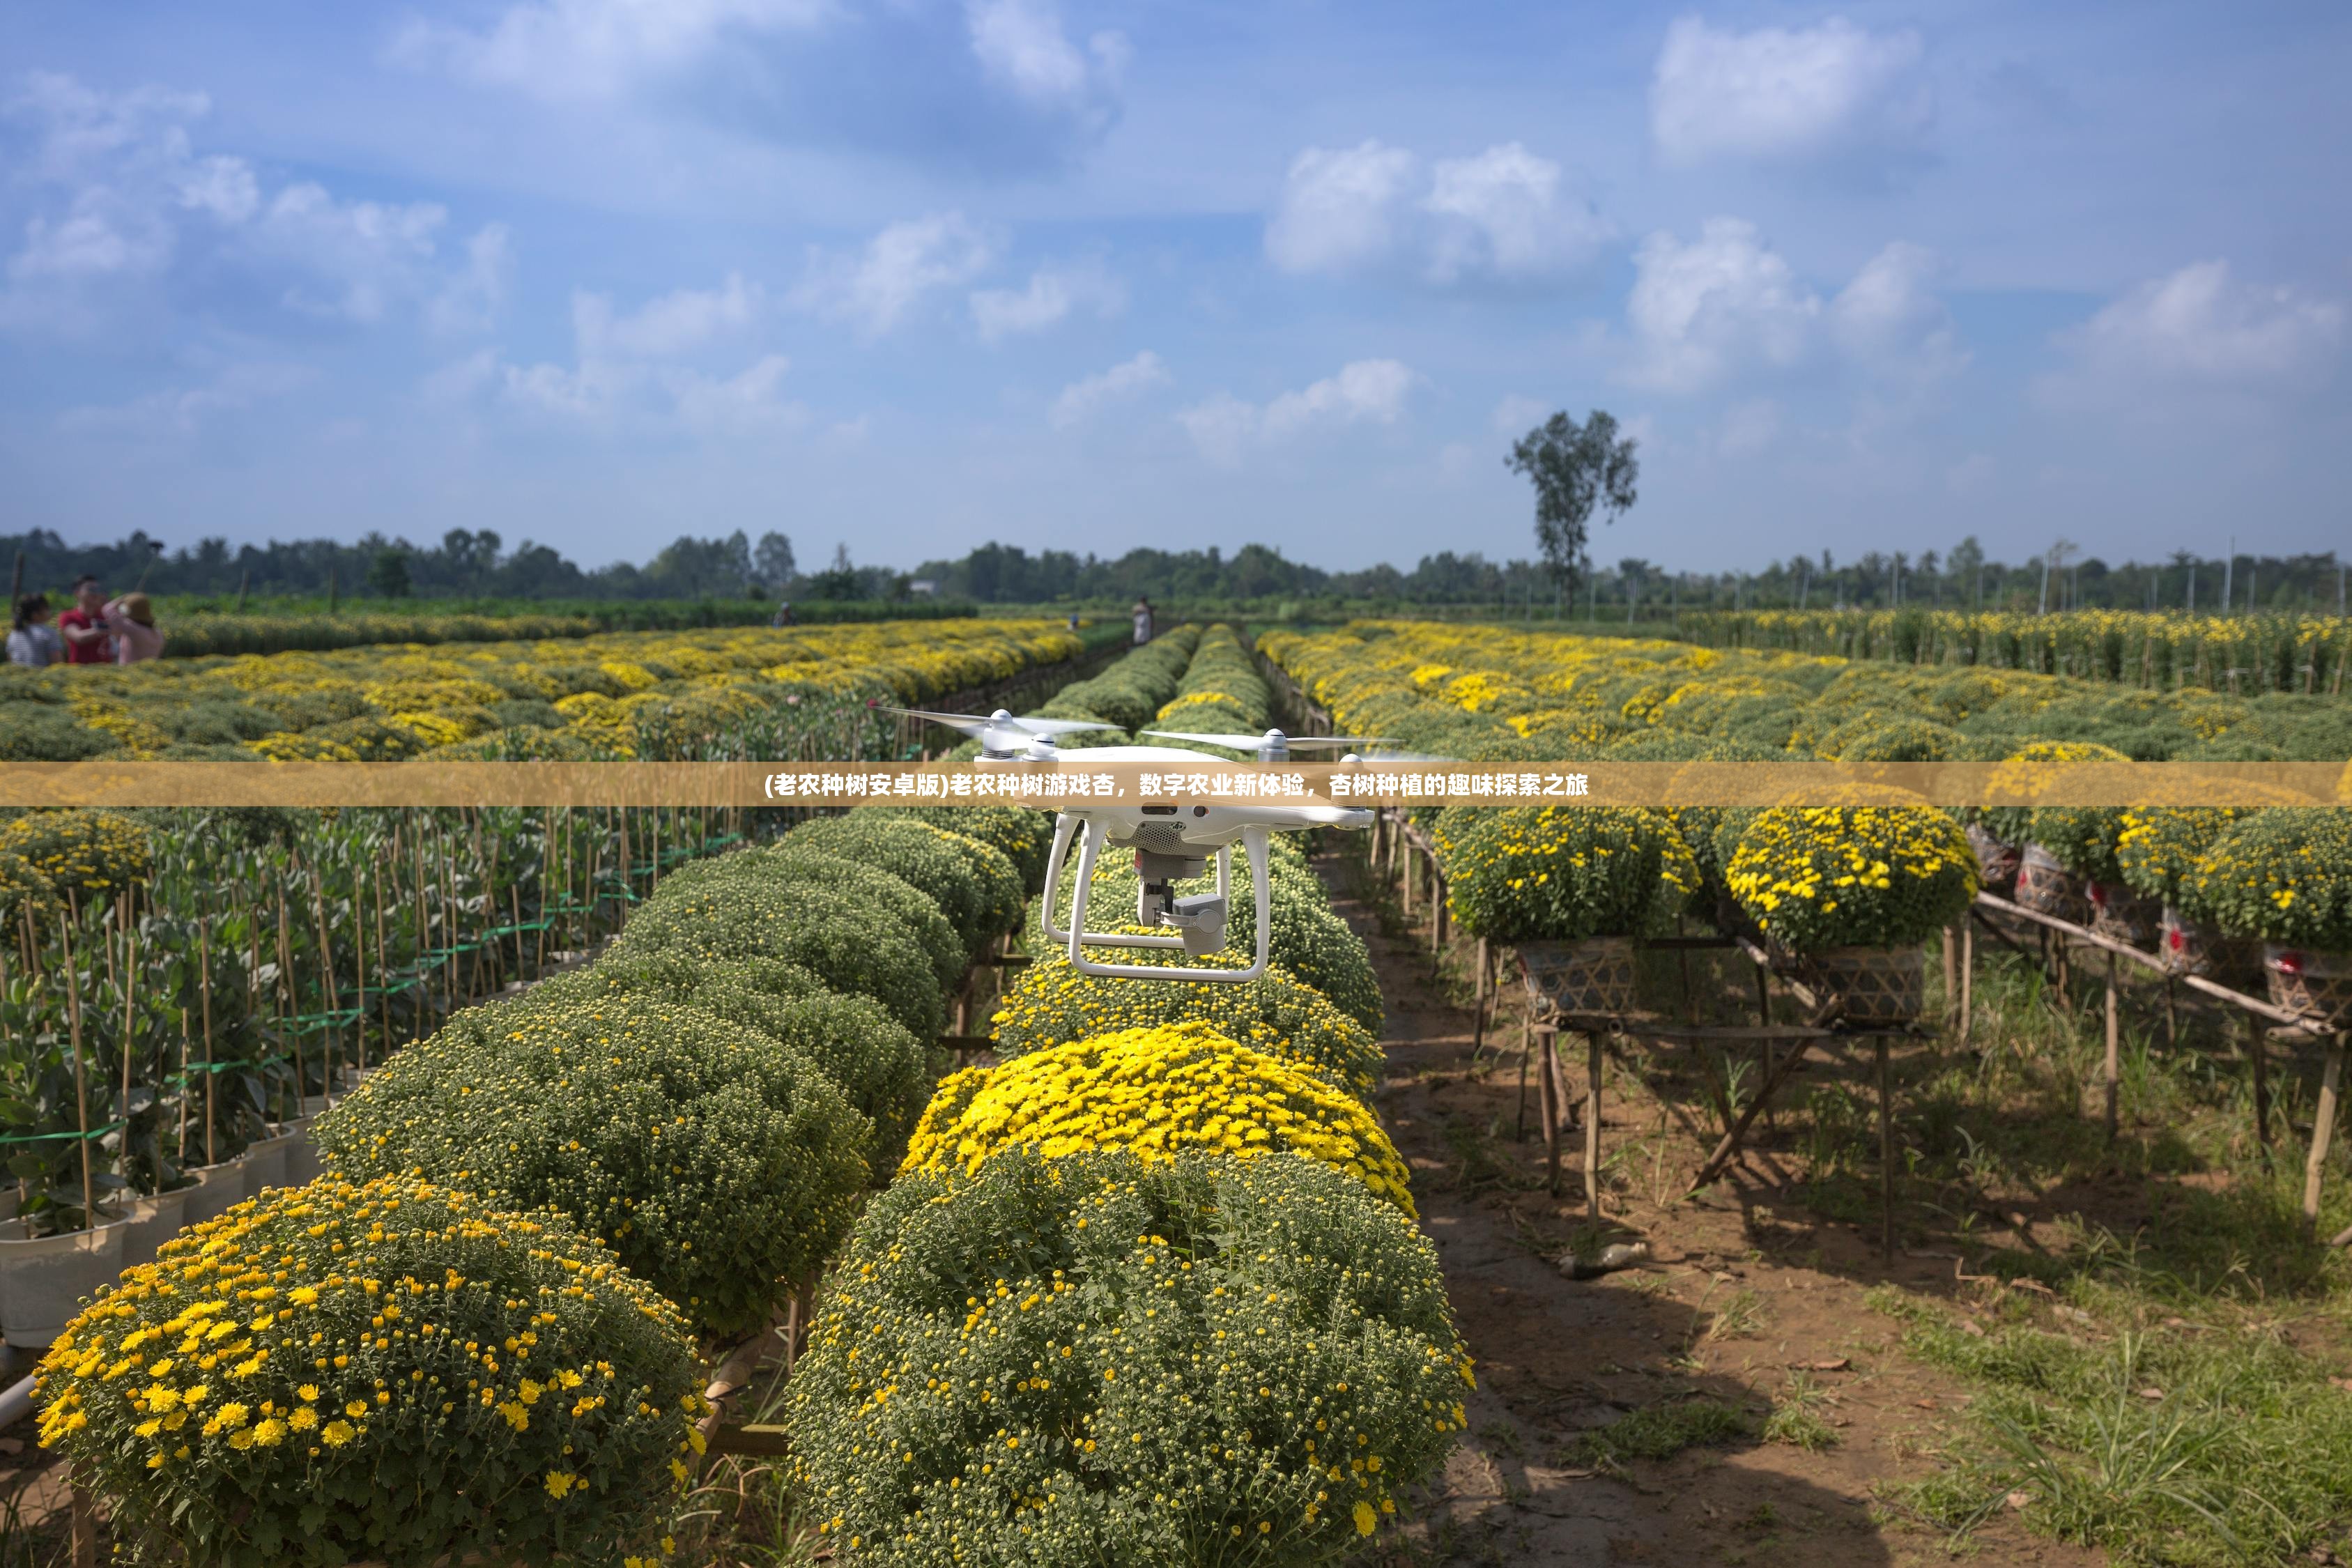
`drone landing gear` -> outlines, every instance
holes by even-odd
[[[1077,972],[1093,976],[1168,981],[1193,980],[1239,984],[1254,981],[1266,973],[1270,945],[1269,827],[1252,825],[1242,829],[1242,844],[1250,864],[1256,917],[1255,962],[1245,969],[1234,970],[1192,964],[1147,965],[1098,963],[1085,956],[1085,947],[1179,950],[1196,959],[1223,950],[1230,904],[1230,845],[1217,848],[1217,891],[1213,894],[1176,898],[1172,885],[1203,872],[1207,858],[1138,851],[1135,863],[1143,883],[1137,900],[1139,924],[1175,929],[1177,936],[1088,932],[1086,928],[1091,882],[1100,852],[1108,840],[1109,824],[1065,814],[1057,819],[1042,902],[1043,925],[1049,939],[1066,944],[1067,956]],[[1055,902],[1068,847],[1082,825],[1085,831],[1076,874],[1070,925],[1066,931],[1055,924]]]

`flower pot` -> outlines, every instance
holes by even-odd
[[[2091,912],[2090,927],[2095,933],[2144,949],[2154,942],[2162,905],[2134,892],[2126,884],[2090,881],[2084,884]]]
[[[194,1226],[217,1217],[245,1197],[245,1164],[241,1159],[233,1158],[215,1164],[188,1170],[185,1173],[195,1179],[196,1186],[187,1189],[182,1220],[183,1227]]]
[[[1808,962],[1822,988],[1838,998],[1844,1021],[1865,1024],[1906,1024],[1918,1019],[1924,1009],[1924,965],[1920,948],[1850,947],[1822,951],[1808,955]]]
[[[249,1144],[244,1153],[245,1173],[244,1197],[258,1197],[267,1188],[280,1187],[287,1185],[289,1154],[292,1144],[301,1137],[299,1130],[289,1130],[282,1123],[271,1123],[267,1136]]]
[[[2000,840],[1979,825],[1970,824],[1964,830],[1978,859],[1980,884],[1983,889],[2001,897],[2009,897],[2013,890],[2019,874],[2021,855],[2017,847]]]
[[[2260,944],[2222,936],[2218,931],[2185,917],[2170,904],[2165,904],[2159,917],[2157,951],[2168,973],[2201,975],[2241,989],[2250,988],[2262,971]]]
[[[46,1349],[79,1311],[82,1301],[120,1276],[128,1224],[117,1222],[52,1237],[27,1238],[24,1219],[0,1221],[0,1328],[8,1344],[22,1349]]]
[[[1525,983],[1537,1009],[1557,1013],[1620,1014],[1633,1011],[1635,1005],[1634,946],[1630,936],[1602,936],[1578,942],[1528,942],[1515,944],[1521,960]]]
[[[2084,923],[2091,912],[2084,879],[2073,873],[2039,845],[2028,844],[2022,847],[2013,901],[2030,910],[2077,924]]]
[[[2320,1029],[2338,1029],[2352,1020],[2352,954],[2314,952],[2268,944],[2263,948],[2263,963],[2272,1004],[2294,1014],[2310,1025]]]
[[[126,1270],[153,1261],[161,1245],[183,1229],[188,1200],[198,1189],[191,1185],[143,1197],[133,1204],[126,1218],[121,1267]]]

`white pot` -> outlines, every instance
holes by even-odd
[[[128,1269],[153,1261],[161,1245],[179,1232],[185,1222],[186,1205],[195,1188],[184,1187],[141,1198],[132,1205],[126,1219],[121,1268]]]
[[[301,1136],[299,1130],[287,1130],[284,1124],[271,1123],[269,1136],[248,1144],[244,1155],[245,1172],[244,1197],[259,1197],[266,1189],[287,1185],[289,1154],[291,1147]]]
[[[19,1211],[21,1201],[21,1188],[12,1186],[0,1191],[0,1221],[15,1217]]]
[[[197,1186],[186,1189],[183,1219],[183,1226],[193,1226],[216,1217],[245,1197],[244,1161],[235,1158],[211,1165],[194,1168],[184,1173],[196,1179]]]
[[[83,1301],[119,1276],[129,1224],[119,1222],[47,1237],[26,1238],[26,1221],[16,1218],[0,1222],[0,1327],[8,1344],[23,1349],[47,1349],[79,1312]]]

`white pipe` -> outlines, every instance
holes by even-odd
[[[32,1413],[34,1409],[36,1377],[29,1375],[0,1394],[0,1428],[5,1428]]]

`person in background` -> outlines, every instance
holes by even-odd
[[[1140,595],[1131,611],[1133,622],[1133,643],[1139,647],[1152,640],[1154,614],[1146,595]]]
[[[164,640],[162,633],[156,629],[151,601],[143,592],[134,591],[103,605],[101,613],[108,627],[113,633],[116,663],[125,665],[159,658]]]
[[[781,628],[793,626],[796,624],[793,611],[789,599],[781,602],[771,622],[772,628]]]
[[[106,600],[95,576],[85,574],[74,585],[75,605],[58,617],[58,630],[63,641],[67,664],[93,665],[113,662],[114,655],[102,614]]]
[[[21,596],[15,606],[11,629],[5,640],[8,663],[39,668],[64,659],[64,646],[56,628],[48,625],[52,613],[46,594],[36,593]]]
[[[1075,634],[1080,629],[1079,623],[1079,616],[1076,611],[1072,611],[1067,617],[1067,629]]]

